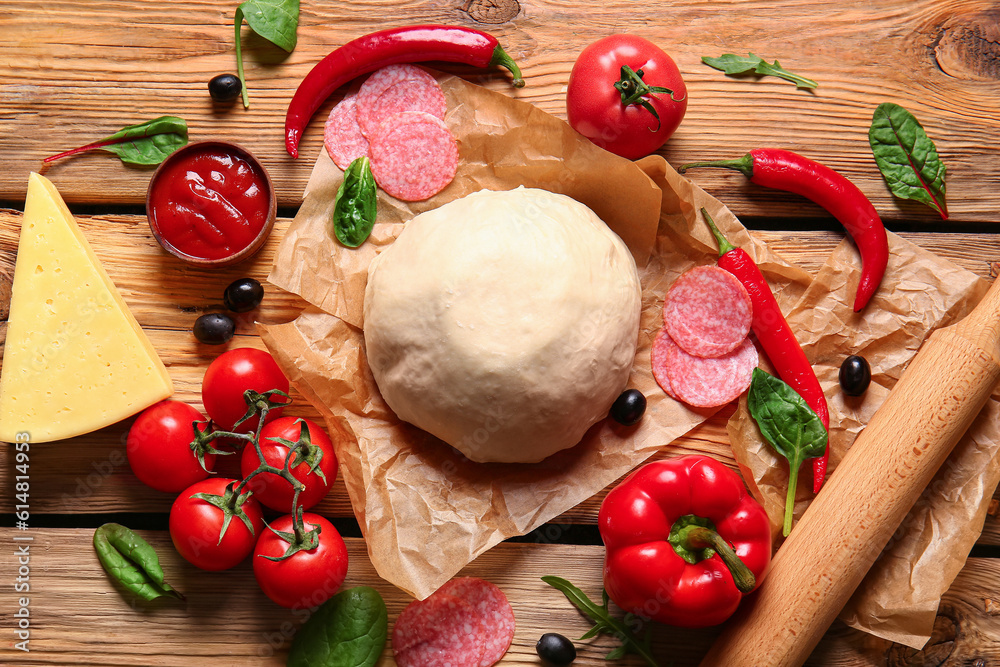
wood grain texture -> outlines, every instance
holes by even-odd
[[[886,219],[935,222],[937,214],[921,205],[892,198],[878,173],[866,137],[873,110],[880,102],[896,102],[911,110],[923,123],[949,168],[948,197],[952,221],[996,221],[1000,191],[981,185],[1000,178],[1000,150],[995,139],[1000,128],[1000,90],[997,86],[995,6],[984,0],[888,0],[883,2],[790,0],[612,2],[533,0],[510,3],[474,3],[449,0],[370,2],[303,2],[296,49],[289,55],[244,28],[242,34],[252,107],[213,105],[205,86],[212,75],[235,70],[231,7],[208,0],[164,4],[153,1],[47,2],[43,10],[29,0],[0,1],[0,45],[5,67],[0,78],[0,200],[23,201],[28,171],[39,169],[42,157],[109,135],[124,125],[169,113],[187,118],[192,139],[226,139],[246,145],[271,169],[282,206],[297,205],[322,141],[321,123],[333,103],[324,104],[307,130],[298,161],[284,154],[282,125],[287,105],[304,74],[334,47],[376,28],[414,23],[443,23],[481,27],[495,34],[523,69],[529,85],[514,91],[504,74],[448,65],[447,69],[565,118],[565,88],[571,67],[582,48],[600,36],[628,31],[655,41],[675,58],[689,86],[689,107],[684,124],[662,153],[673,164],[743,155],[749,149],[769,145],[794,150],[825,163],[855,181]],[[124,167],[112,156],[99,152],[54,163],[48,173],[70,202],[142,203],[151,170]],[[692,178],[743,216],[830,218],[804,199],[751,186],[741,175],[706,169],[692,172]],[[701,56],[751,51],[820,82],[818,89],[808,93],[774,77],[729,77],[700,63]],[[101,188],[94,188],[94,173],[101,171]]]
[[[0,646],[0,663],[10,667],[26,665],[138,665],[162,667],[230,667],[283,665],[292,638],[307,614],[275,606],[259,591],[248,562],[222,573],[200,572],[179,558],[166,532],[139,531],[157,550],[168,581],[188,596],[186,602],[136,602],[107,577],[93,553],[91,529],[32,529],[26,532],[5,528],[0,530],[0,542],[14,546],[13,537],[30,536],[30,592],[17,594],[9,584],[17,576],[13,558],[0,559],[0,604],[6,610],[16,611],[19,596],[28,596],[31,623],[30,654],[18,651],[9,637]],[[837,623],[805,664],[811,667],[849,667],[941,665],[973,665],[978,658],[991,665],[1000,658],[1000,619],[986,611],[986,600],[994,599],[1000,563],[992,559],[971,559],[943,600],[935,636],[925,651],[915,651],[864,635]],[[518,626],[512,646],[500,665],[539,665],[533,646],[542,632],[558,632],[575,639],[587,631],[588,623],[562,595],[539,580],[541,576],[555,573],[569,579],[594,599],[600,599],[602,547],[505,543],[493,548],[459,573],[486,578],[501,586],[512,604]],[[653,651],[663,664],[686,667],[696,664],[719,634],[717,629],[690,631],[654,625]],[[346,538],[351,564],[345,587],[372,584],[386,600],[391,625],[410,598],[376,576],[360,539]],[[607,665],[603,657],[615,646],[613,638],[604,636],[576,644],[580,667]],[[395,665],[388,647],[377,665],[384,667]],[[12,615],[3,614],[3,631],[12,637]],[[632,656],[614,664],[631,667],[644,664]]]

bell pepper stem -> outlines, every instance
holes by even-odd
[[[683,173],[688,169],[694,167],[718,167],[732,169],[739,171],[749,178],[753,178],[753,156],[749,153],[738,159],[693,162],[686,164],[678,168],[678,173]]]
[[[710,547],[719,555],[731,573],[738,590],[743,593],[748,593],[756,587],[756,580],[754,575],[725,540],[714,529],[698,526],[691,526],[687,533],[688,541],[691,547],[698,548]]]

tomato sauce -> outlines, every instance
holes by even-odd
[[[271,202],[267,178],[260,167],[245,156],[218,145],[207,145],[168,161],[157,174],[150,193],[149,210],[152,225],[162,240],[178,251],[195,259],[214,260],[227,258],[245,249],[255,241],[268,221]]]

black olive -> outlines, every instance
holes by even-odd
[[[220,313],[209,313],[198,317],[193,326],[193,332],[197,340],[203,343],[216,345],[225,343],[233,337],[235,330],[235,322],[228,315]]]
[[[233,282],[225,289],[223,297],[225,307],[234,312],[241,313],[251,311],[260,304],[264,295],[264,290],[260,282],[252,278],[242,278]]]
[[[576,650],[572,642],[564,636],[556,633],[545,633],[539,639],[536,644],[536,652],[541,659],[550,664],[559,666],[571,664],[576,659]]]
[[[207,85],[212,99],[218,102],[230,102],[239,97],[242,91],[242,85],[238,77],[232,74],[221,74],[212,78]]]
[[[646,400],[643,394],[637,389],[627,389],[621,393],[611,406],[610,411],[610,417],[622,425],[629,426],[636,424],[642,417],[646,408]]]
[[[869,364],[863,357],[856,355],[851,355],[846,358],[842,364],[839,371],[839,382],[842,389],[848,396],[859,396],[863,394],[869,386],[871,379],[871,370]]]

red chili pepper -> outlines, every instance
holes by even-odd
[[[746,251],[731,244],[718,229],[708,212],[703,208],[702,213],[716,238],[719,248],[718,265],[738,278],[750,295],[753,309],[752,330],[775,368],[779,377],[799,394],[820,418],[825,429],[829,430],[829,412],[824,393],[812,367],[784,317],[776,300],[766,280],[753,260]],[[818,493],[825,477],[829,454],[829,446],[824,455],[813,459],[813,492]]]
[[[524,82],[518,67],[493,36],[478,30],[462,27],[439,25],[420,25],[383,30],[360,37],[336,49],[322,60],[310,71],[297,88],[286,114],[285,129],[286,150],[293,157],[297,157],[299,141],[306,126],[319,106],[339,87],[357,77],[388,65],[429,61],[441,61],[467,64],[476,67],[499,65],[512,71],[514,87],[524,87]]]
[[[864,194],[849,180],[828,167],[792,152],[778,149],[756,149],[739,159],[690,163],[680,168],[681,173],[689,167],[714,166],[735,169],[747,176],[753,183],[794,193],[806,197],[832,214],[846,229],[855,241],[862,259],[862,270],[853,309],[856,313],[862,310],[879,286],[888,262],[888,243],[885,229],[874,207]]]
[[[599,513],[599,529],[606,548],[604,584],[609,597],[623,610],[667,624],[688,627],[704,627],[724,622],[736,609],[744,594],[753,590],[763,577],[771,558],[771,536],[769,520],[762,506],[747,492],[741,477],[724,465],[708,456],[686,456],[649,463],[635,471],[605,497]]]

